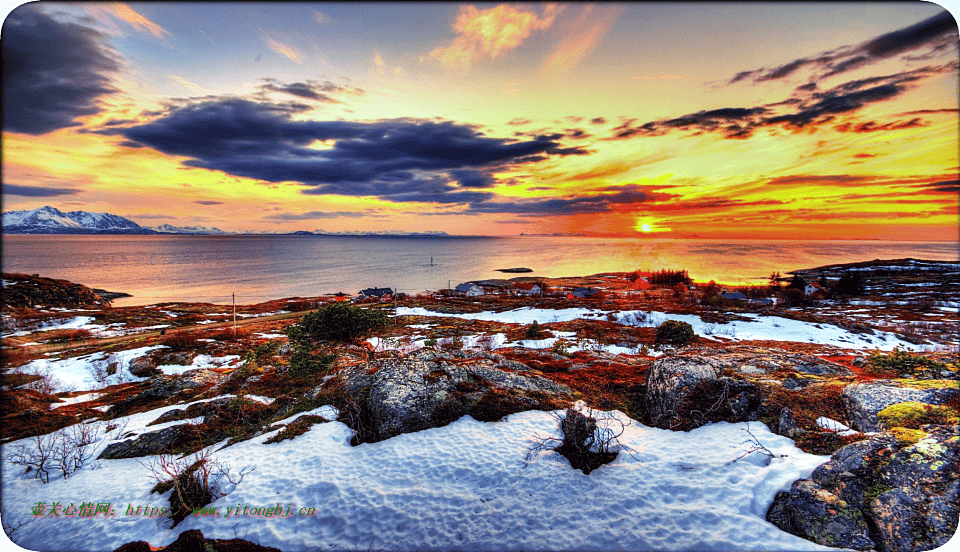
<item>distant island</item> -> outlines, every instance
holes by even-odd
[[[496,269],[496,271],[506,273],[529,273],[534,271],[529,268],[518,267],[514,268]]]
[[[275,235],[322,236],[391,237],[463,237],[450,235],[442,231],[407,232],[392,230],[371,232],[367,231],[353,231],[327,232],[322,230],[283,232],[227,232],[215,227],[195,226],[176,226],[165,224],[153,227],[144,227],[129,219],[108,213],[97,213],[82,211],[63,212],[53,206],[46,206],[32,210],[4,212],[2,216],[2,234],[118,234],[141,235]]]

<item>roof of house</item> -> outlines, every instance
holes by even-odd
[[[739,292],[726,292],[721,295],[722,298],[728,300],[748,300],[749,298],[745,295]]]
[[[470,283],[462,283],[455,287],[455,291],[467,293],[468,292],[475,287],[477,287],[476,284]]]
[[[587,288],[581,287],[576,289],[571,293],[577,297],[589,297],[601,291],[595,288]]]
[[[390,288],[369,288],[362,290],[359,292],[361,295],[368,296],[382,297],[385,295],[391,295],[395,292]]]
[[[530,291],[534,289],[535,287],[539,287],[539,283],[525,282],[524,282],[514,284],[514,288]]]

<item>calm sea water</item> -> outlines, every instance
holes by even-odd
[[[518,275],[496,272],[496,268],[527,267],[535,271],[524,276],[560,277],[635,270],[686,269],[695,280],[714,280],[728,284],[764,282],[773,271],[785,272],[829,264],[909,257],[936,260],[958,261],[957,244],[945,242],[694,240],[525,237],[495,238],[409,238],[270,236],[131,236],[3,235],[2,270],[63,279],[98,288],[129,293],[134,297],[114,301],[115,307],[177,301],[229,304],[234,292],[240,305],[284,297],[320,295],[340,291],[353,294],[366,287],[389,287],[410,293],[439,289],[473,279],[508,278]]]

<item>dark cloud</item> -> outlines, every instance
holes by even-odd
[[[283,84],[272,78],[263,78],[264,83],[259,87],[262,92],[271,91],[283,93],[306,99],[327,103],[343,103],[333,95],[360,95],[365,94],[363,90],[355,87],[338,85],[329,81],[322,82],[311,80],[304,82],[298,82]]]
[[[106,36],[88,27],[74,23],[60,22],[45,14],[32,3],[19,7],[11,13],[3,24],[2,41],[3,131],[39,135],[60,129],[80,125],[77,118],[100,112],[100,98],[117,91],[112,82],[112,75],[121,69],[119,61],[106,47]]]
[[[562,135],[540,136],[528,141],[513,141],[485,136],[472,126],[446,121],[399,119],[370,122],[332,121],[294,121],[291,115],[304,111],[306,107],[272,104],[233,98],[226,98],[173,108],[152,122],[124,128],[107,128],[97,131],[103,134],[120,135],[128,141],[169,154],[188,157],[183,165],[221,171],[231,175],[273,182],[295,181],[313,187],[312,194],[381,195],[380,189],[402,191],[407,184],[419,191],[422,183],[444,176],[444,187],[451,192],[449,171],[488,168],[535,161],[551,155],[580,155],[588,152],[579,148],[562,147],[558,140]],[[316,140],[333,142],[327,150],[310,147]]]
[[[913,187],[929,192],[953,194],[957,194],[960,193],[960,180],[948,180],[946,181],[941,181],[914,185]]]
[[[272,213],[263,217],[264,220],[279,222],[343,218],[373,218],[386,216],[381,213],[372,211],[363,211],[359,212],[349,211],[312,211],[303,213]]]
[[[553,198],[519,201],[508,203],[483,202],[470,204],[470,212],[479,213],[507,213],[523,215],[553,216],[558,215],[595,214],[610,212],[615,205],[634,204],[646,204],[650,202],[661,201],[680,197],[676,195],[660,192],[658,187],[651,187],[635,185],[608,187],[589,194],[564,198]]]
[[[210,206],[208,205],[220,205],[225,203],[221,201],[207,200],[198,200],[193,203],[197,204]]]
[[[766,184],[774,186],[781,185],[804,185],[809,184],[818,185],[841,186],[861,186],[875,179],[873,176],[855,175],[848,175],[843,174],[839,175],[791,175],[774,178],[766,181]]]
[[[938,55],[944,55],[956,49],[957,37],[957,25],[950,13],[945,10],[938,14],[915,24],[877,37],[855,46],[846,46],[811,57],[799,58],[772,69],[766,68],[739,72],[730,79],[727,84],[748,80],[756,83],[787,78],[805,67],[815,72],[813,79],[818,80],[857,69],[894,56],[925,49],[926,52],[916,56],[907,56],[911,60],[930,59]]]
[[[3,195],[7,195],[27,197],[53,197],[67,195],[78,195],[82,190],[74,188],[60,187],[49,187],[9,184],[4,183],[2,186]]]
[[[591,123],[597,125],[605,124],[607,120],[603,117],[597,117],[590,120]]]
[[[628,119],[613,129],[613,135],[608,140],[624,139],[639,136],[661,136],[673,131],[691,131],[695,133],[722,133],[727,139],[748,138],[759,128],[781,126],[797,129],[830,123],[839,115],[852,114],[868,105],[893,99],[933,76],[956,71],[960,63],[953,61],[942,65],[924,67],[896,74],[852,80],[838,85],[826,91],[817,91],[817,87],[804,87],[802,97],[793,97],[783,101],[748,108],[740,107],[701,111],[679,117],[652,121],[637,125],[635,119]],[[890,125],[866,122],[862,123],[845,122],[835,127],[841,131],[871,132],[922,126],[924,122],[918,119]]]
[[[863,153],[859,153],[852,156],[855,158],[873,158],[878,156],[875,154]]]
[[[907,121],[896,121],[880,124],[874,121],[870,121],[854,125],[850,123],[844,123],[833,127],[840,132],[846,132],[863,133],[881,131],[886,131],[927,126],[930,124],[919,118],[914,118]]]
[[[926,109],[911,111],[904,113],[904,115],[925,114],[947,113],[951,113],[955,114],[960,113],[960,109],[954,108],[946,108],[942,109]]]

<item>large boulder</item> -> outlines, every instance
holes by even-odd
[[[913,445],[901,450],[879,470],[879,488],[888,490],[878,495],[870,507],[883,550],[924,551],[939,547],[956,534],[960,512],[960,441],[957,434],[960,427],[940,426],[937,430]]]
[[[403,358],[382,359],[344,369],[337,376],[345,383],[346,391],[363,409],[372,426],[362,440],[379,441],[401,434],[444,425],[467,413],[482,421],[490,421],[512,411],[536,409],[553,409],[570,401],[574,393],[567,387],[537,375],[500,369],[502,365],[517,366],[499,356],[486,353],[473,354],[460,351],[454,354],[425,350]]]
[[[958,473],[960,462],[960,445],[957,426],[924,426],[929,433],[915,444],[905,447],[891,434],[884,434],[843,447],[814,471],[811,478],[795,481],[789,492],[779,492],[767,514],[767,520],[784,530],[824,545],[864,550],[874,548],[886,552],[922,552],[942,546],[956,533],[960,514],[960,479]]]
[[[949,398],[959,395],[960,391],[954,382],[949,382],[950,385],[940,388],[931,388],[919,389],[888,382],[861,384],[852,384],[845,387],[842,394],[842,400],[849,419],[853,428],[865,432],[875,432],[884,430],[877,416],[879,412],[891,405],[908,402],[917,402],[934,405],[944,404]]]
[[[647,387],[644,404],[646,417],[650,424],[658,428],[687,430],[720,420],[732,422],[756,420],[759,414],[760,394],[755,384],[745,380],[720,376],[720,371],[707,359],[690,356],[674,356],[658,358],[652,365],[647,375]]]
[[[806,480],[799,480],[794,482],[789,492],[779,492],[767,515],[767,520],[784,530],[811,541],[827,546],[861,550],[872,550],[876,545],[870,538],[868,526],[861,511],[822,487],[814,481]]]

